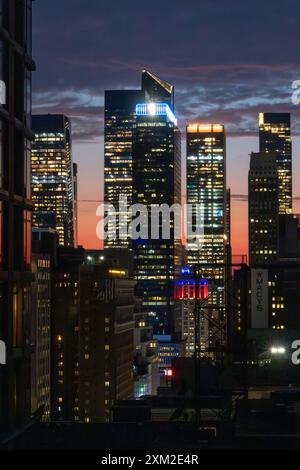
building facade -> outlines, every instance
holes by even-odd
[[[279,191],[278,189],[279,211],[280,214],[292,214],[292,153],[291,130],[291,118],[289,113],[260,113],[259,118],[259,129],[260,151],[262,153],[268,153],[275,154],[277,165]]]
[[[32,122],[33,130],[35,134],[35,138],[32,148],[32,199],[35,206],[35,210],[33,218],[33,226],[37,228],[52,228],[57,231],[60,245],[69,246],[74,246],[75,240],[74,234],[75,230],[74,223],[75,219],[74,214],[74,187],[72,157],[71,138],[71,125],[69,119],[63,115],[34,115]]]
[[[114,90],[105,92],[105,159],[104,182],[104,199],[105,203],[113,206],[116,212],[117,222],[117,233],[114,233],[114,228],[109,223],[108,228],[108,237],[105,241],[105,248],[116,248],[129,247],[130,242],[127,237],[122,238],[120,235],[120,228],[125,228],[127,234],[127,228],[129,217],[127,213],[123,214],[123,219],[120,221],[119,197],[127,198],[128,207],[132,205],[132,154],[133,128],[135,121],[135,112],[136,104],[143,99],[143,94],[141,90]],[[114,215],[112,209],[107,209],[107,215],[110,216]]]
[[[279,224],[278,175],[276,158],[276,154],[268,154],[252,153],[250,161],[249,179],[248,188],[249,198],[248,202],[249,208],[249,257],[250,265],[271,263],[278,259],[279,251]]]
[[[41,253],[37,246],[33,247],[32,264],[32,272],[34,276],[34,280],[31,285],[31,313],[32,311],[31,331],[32,341],[35,345],[34,354],[32,355],[31,370],[31,403],[32,413],[43,407],[43,421],[50,421],[51,411],[51,396],[50,392],[51,388],[51,262],[50,255]]]
[[[78,245],[78,165],[75,163],[73,163],[73,188],[74,208],[74,243],[75,249]]]
[[[200,124],[189,124],[187,128],[187,204],[192,207],[193,221],[193,233],[197,228],[195,224],[196,206],[200,207],[202,228],[199,234],[187,237],[188,265],[192,267],[199,266],[200,270],[198,274],[209,281],[209,289],[207,303],[208,309],[205,316],[209,319],[209,325],[203,328],[203,332],[209,332],[208,336],[201,339],[203,349],[210,347],[218,341],[223,341],[225,338],[215,334],[213,325],[216,321],[220,326],[226,321],[225,308],[226,271],[224,265],[229,262],[227,255],[228,251],[227,247],[230,242],[230,201],[226,198],[230,197],[230,192],[226,188],[226,140],[225,129],[223,125],[211,124],[204,125]]]
[[[6,364],[0,366],[0,442],[3,432],[5,437],[26,424],[31,412],[30,387],[31,340],[30,331],[29,289],[32,278],[31,269],[31,225],[33,206],[31,201],[30,158],[31,141],[33,137],[31,129],[31,72],[36,68],[31,56],[32,48],[31,33],[32,4],[31,0],[9,0],[0,2],[0,31],[1,57],[0,78],[5,84],[6,92],[0,105],[1,159],[0,157],[0,292],[1,311],[0,322],[0,340],[4,342],[6,347]]]
[[[176,235],[176,212],[169,215],[161,213],[157,220],[151,215],[151,207],[165,205],[168,211],[175,204],[181,204],[181,140],[176,119],[168,104],[155,102],[138,104],[136,110],[136,125],[134,130],[133,153],[133,203],[143,207],[147,209],[140,227],[140,235],[138,239],[133,240],[135,278],[137,282],[136,294],[142,299],[142,311],[148,314],[155,332],[171,332],[175,330],[177,311],[177,306],[174,300],[174,281],[179,274],[181,259],[181,233]]]
[[[52,363],[51,371],[52,373],[51,381],[52,385],[51,390],[51,412],[52,420],[57,421],[75,421],[79,419],[78,391],[79,381],[79,316],[80,306],[79,297],[80,293],[79,284],[79,274],[81,265],[87,261],[85,251],[82,247],[77,248],[65,247],[59,247],[53,275],[52,288]]]
[[[79,414],[80,420],[86,423],[105,422],[110,422],[110,409],[116,400],[132,398],[134,394],[133,361],[134,357],[134,307],[135,303],[134,290],[135,281],[127,279],[127,270],[100,264],[83,265],[80,270],[80,313],[79,362]]]

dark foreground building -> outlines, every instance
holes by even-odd
[[[5,0],[0,3],[0,24],[1,60],[3,65],[0,69],[0,79],[4,81],[6,86],[6,98],[0,107],[1,146],[0,175],[0,338],[6,345],[6,364],[0,366],[0,441],[6,437],[8,433],[22,428],[30,415],[30,360],[32,351],[30,334],[29,289],[31,278],[31,218],[33,207],[31,202],[30,159],[30,142],[34,136],[31,130],[31,72],[36,68],[31,58],[31,0]]]
[[[110,409],[116,399],[126,399],[134,396],[133,362],[134,354],[134,308],[135,304],[134,289],[135,281],[129,279],[125,269],[111,266],[105,262],[101,264],[89,264],[80,267],[80,311],[79,326],[80,330],[79,341],[79,419],[85,423],[106,422],[110,421]]]

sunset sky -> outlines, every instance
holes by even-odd
[[[139,88],[141,69],[146,68],[175,86],[176,112],[182,131],[189,120],[225,124],[227,133],[227,183],[233,194],[232,206],[233,248],[235,254],[247,253],[247,182],[250,152],[258,150],[258,112],[291,112],[293,125],[293,162],[294,196],[300,196],[300,106],[291,104],[292,82],[300,79],[300,0],[285,0],[284,4],[270,0],[245,2],[234,0],[151,0],[110,1],[102,0],[39,0],[33,4],[34,57],[37,67],[33,82],[33,99],[34,113],[63,113],[71,118],[73,129],[73,159],[79,164],[79,242],[86,247],[100,247],[96,236],[96,208],[103,195],[103,121],[104,89]],[[295,198],[294,211],[300,213],[300,203]]]

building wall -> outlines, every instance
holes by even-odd
[[[148,227],[147,233],[148,239],[144,240],[143,233],[139,239],[133,241],[135,276],[137,283],[136,293],[142,300],[142,310],[148,314],[156,332],[173,332],[180,312],[173,296],[174,280],[180,271],[181,249],[181,240],[175,238],[174,223],[174,214],[171,215],[170,224],[166,221],[165,225],[170,226],[170,235],[167,239],[162,232],[162,218],[158,224],[150,219],[151,208],[153,204],[160,205],[164,204],[170,207],[181,202],[181,188],[180,184],[181,164],[180,134],[175,123],[171,121],[165,113],[152,115],[147,110],[148,104],[144,104],[145,112],[137,116],[137,122],[134,132],[133,155],[133,204],[143,204],[147,209],[149,217],[145,224],[142,224],[142,228]],[[159,228],[158,238],[154,239],[152,232],[155,227]]]
[[[0,30],[1,51],[0,58],[2,65],[0,69],[0,78],[6,83],[6,104],[0,106],[1,153],[0,164],[0,306],[1,311],[0,322],[0,339],[5,342],[7,351],[7,364],[0,367],[0,429],[13,431],[16,427],[21,428],[30,416],[30,371],[31,351],[29,297],[29,289],[31,278],[31,216],[33,208],[31,201],[30,162],[30,141],[33,136],[31,129],[31,72],[36,68],[31,58],[31,0],[1,1]]]
[[[78,419],[78,386],[79,374],[78,370],[79,324],[79,310],[80,306],[79,297],[80,292],[79,285],[79,270],[81,265],[85,260],[85,252],[82,247],[77,249],[73,248],[60,247],[58,251],[57,264],[54,270],[52,286],[52,377],[51,399],[52,420],[57,421],[72,421]]]
[[[278,174],[275,154],[256,154],[252,153],[250,162],[249,181],[249,257],[250,265],[271,263],[275,261],[279,255],[279,218],[278,214],[279,210],[278,201]]]
[[[79,366],[80,383],[79,388],[79,402],[80,420],[87,423],[98,422],[108,422],[110,418],[110,409],[115,400],[134,397],[133,363],[134,349],[133,331],[134,327],[133,317],[135,300],[134,295],[134,281],[126,279],[119,279],[109,278],[103,267],[95,265],[84,265],[80,271],[80,336],[79,349],[80,353]]]
[[[205,313],[206,318],[210,319],[208,327],[204,323],[202,329],[205,335],[200,341],[208,347],[213,347],[218,342],[226,340],[224,333],[215,333],[214,324],[224,324],[226,317],[224,308],[226,295],[227,279],[224,263],[231,262],[227,258],[227,245],[230,241],[230,203],[227,199],[230,194],[226,189],[226,138],[224,126],[209,124],[205,125],[197,124],[189,124],[187,128],[187,203],[193,206],[193,214],[196,215],[196,205],[200,205],[202,232],[196,237],[188,238],[188,266],[200,265],[199,275],[209,281],[208,309]],[[193,220],[193,231],[197,228]],[[218,263],[223,266],[218,267]]]
[[[276,154],[276,158],[278,174],[278,197],[279,205],[278,209],[280,214],[291,214],[293,205],[292,198],[292,152],[291,129],[291,118],[289,113],[260,113],[259,118],[259,129],[260,151],[262,153]]]
[[[105,203],[110,204],[115,208],[117,221],[119,221],[120,212],[119,209],[119,200],[120,196],[127,198],[128,204],[128,208],[132,203],[132,138],[133,128],[135,121],[135,108],[137,103],[143,100],[143,93],[139,90],[113,90],[105,92],[105,159],[104,182],[104,197]],[[108,228],[110,236],[105,242],[105,248],[116,248],[129,247],[130,240],[121,240],[118,231],[116,238],[113,234],[113,229],[110,225]],[[129,218],[125,215],[125,224],[127,225]],[[123,225],[118,222],[118,230]],[[111,215],[113,211],[108,210],[108,214]]]
[[[36,412],[40,407],[44,406],[43,421],[50,421],[51,395],[50,396],[51,377],[51,283],[51,271],[50,256],[46,254],[42,254],[34,253],[32,259],[32,271],[34,276],[34,280],[31,285],[31,311],[32,315],[31,334],[35,347],[31,365],[31,406],[32,412]]]

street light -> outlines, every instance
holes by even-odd
[[[280,346],[274,346],[270,348],[270,351],[272,355],[282,355],[286,353],[286,349],[284,347]]]

